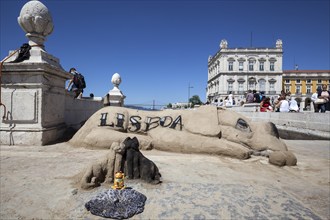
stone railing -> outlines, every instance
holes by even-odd
[[[78,99],[74,99],[73,95],[69,94],[66,94],[65,99],[65,114],[64,119],[67,126],[67,127],[71,127],[75,129],[79,129],[85,122],[85,121],[97,111],[103,107],[103,101],[98,99],[86,98]]]
[[[281,112],[255,112],[256,106],[251,106],[251,108],[243,107],[235,107],[230,109],[238,112],[253,121],[273,122],[277,127],[280,133],[280,137],[286,139],[309,139],[330,140],[330,136],[329,117],[330,112],[323,113],[307,112],[303,112],[295,113],[291,112],[287,113]]]

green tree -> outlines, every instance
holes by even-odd
[[[171,109],[172,108],[172,104],[170,102],[167,106],[168,109]]]
[[[201,105],[202,103],[199,96],[197,95],[193,95],[189,100],[190,103],[192,103],[192,107],[194,107],[196,105]]]

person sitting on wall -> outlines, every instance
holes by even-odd
[[[260,112],[272,112],[273,110],[273,109],[270,102],[270,98],[268,97],[264,97],[260,104]]]
[[[72,68],[68,71],[73,75],[66,89],[67,91],[73,91],[75,94],[74,98],[81,98],[83,91],[82,87],[81,89],[80,87],[78,77],[78,73],[75,68]],[[69,89],[71,85],[71,89],[69,90]]]
[[[320,108],[319,110],[318,105],[319,104],[315,103],[318,97],[318,91],[321,90],[322,90],[320,86],[319,86],[316,91],[316,92],[312,94],[311,99],[313,103],[314,111],[315,112],[319,112]]]
[[[291,100],[289,104],[289,111],[292,112],[299,112],[299,107],[297,101],[293,98],[295,97],[291,97]]]
[[[318,99],[320,99],[324,101],[318,105],[318,106],[321,111],[321,113],[325,113],[327,109],[327,105],[329,104],[330,95],[330,91],[327,90],[327,85],[325,84],[322,85],[322,90],[319,90],[318,93]]]
[[[280,98],[283,100],[279,101],[279,102],[276,106],[276,108],[279,108],[279,112],[289,112],[289,104],[288,100],[291,98],[288,96],[287,95],[284,99]]]

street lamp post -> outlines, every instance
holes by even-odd
[[[190,85],[190,83],[189,81],[188,88],[188,108],[189,106],[190,93],[190,89],[194,87]]]

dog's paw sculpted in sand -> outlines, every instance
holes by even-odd
[[[288,150],[284,142],[279,137],[279,133],[274,123],[254,122],[231,110],[223,109],[218,109],[213,106],[202,106],[194,110],[175,110],[153,111],[145,111],[130,109],[122,107],[110,107],[102,108],[92,116],[70,141],[73,145],[91,148],[109,148],[113,142],[122,142],[125,138],[134,136],[138,138],[141,149],[155,149],[167,151],[187,153],[201,153],[228,156],[241,159],[248,159],[252,154],[270,157],[269,162],[276,165],[281,166],[285,165],[290,166],[296,165],[297,161],[296,157]]]

